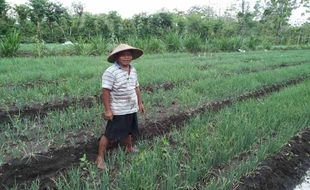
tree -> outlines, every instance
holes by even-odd
[[[58,26],[65,40],[67,39],[66,34],[64,30],[64,26],[65,26],[67,20],[69,20],[69,15],[66,8],[64,8],[62,4],[57,2],[57,3],[52,2],[48,2],[47,6],[47,10],[45,14],[46,18],[46,20],[53,36],[54,36],[54,29],[53,25],[54,25]]]
[[[161,13],[156,13],[151,15],[149,18],[149,27],[153,29],[151,31],[152,33],[152,34],[157,36],[161,36],[173,28],[173,17],[171,13],[167,12],[159,12]]]
[[[7,16],[7,12],[10,8],[8,4],[7,4],[5,0],[0,0],[0,38],[2,35],[6,35],[9,32],[12,27],[14,27],[14,19],[10,18]]]
[[[80,17],[83,15],[84,11],[84,5],[79,1],[77,2],[73,2],[72,5],[73,10],[75,15],[78,15]]]
[[[48,8],[48,1],[46,0],[29,0],[29,4],[31,12],[30,13],[30,18],[32,22],[36,25],[37,31],[37,36],[39,40],[42,40],[42,33],[41,26],[43,21],[46,17],[46,15],[48,11],[47,6]]]
[[[5,0],[0,0],[0,17],[3,18],[7,15],[6,14],[8,7],[7,2],[6,4]]]
[[[237,17],[239,25],[239,32],[242,36],[246,34],[253,26],[254,25],[253,22],[254,14],[249,11],[249,3],[244,0],[242,0],[241,3],[241,10],[237,13]]]
[[[293,9],[296,8],[297,2],[297,0],[269,0],[271,1],[267,2],[267,6],[264,11],[261,20],[265,27],[272,31],[272,35],[276,36],[278,40],[277,39],[277,43],[282,43],[283,37],[283,30],[288,24],[289,17],[291,16],[292,12]]]

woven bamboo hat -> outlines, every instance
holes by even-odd
[[[116,55],[119,53],[123,51],[130,51],[132,55],[133,59],[136,59],[143,55],[143,51],[141,49],[130,46],[126,44],[119,44],[118,46],[113,49],[113,50],[109,55],[107,59],[108,62],[113,63],[115,62],[118,56]]]

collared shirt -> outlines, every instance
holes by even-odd
[[[110,89],[110,104],[113,115],[123,115],[138,112],[138,102],[136,93],[135,88],[139,86],[137,74],[136,70],[131,64],[129,68],[130,70],[129,74],[126,70],[122,69],[120,65],[115,63],[105,71],[102,76],[102,88]]]

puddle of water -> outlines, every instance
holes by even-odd
[[[310,170],[308,170],[305,177],[304,178],[303,182],[300,184],[296,186],[294,190],[310,190]]]

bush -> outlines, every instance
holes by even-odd
[[[187,51],[193,53],[197,53],[201,51],[202,51],[203,47],[202,39],[201,39],[199,35],[193,34],[191,35],[186,35],[184,39],[184,45]]]
[[[15,30],[11,33],[10,33],[4,37],[5,38],[1,40],[0,47],[0,52],[2,56],[8,57],[12,57],[16,55],[18,50],[20,46],[21,38],[20,33]]]
[[[97,36],[97,37],[91,39],[90,51],[89,54],[92,55],[99,55],[106,54],[107,52],[108,47],[108,43],[107,40],[106,40],[102,37]]]
[[[222,51],[236,51],[242,47],[242,38],[238,37],[233,37],[231,38],[224,38],[214,39],[212,42],[213,45],[217,48]]]
[[[83,38],[79,37],[78,40],[76,40],[73,46],[74,51],[76,55],[87,55],[88,53],[86,42]]]
[[[176,33],[168,33],[165,38],[165,43],[168,51],[171,52],[176,52],[181,50],[182,48],[182,38],[179,34],[175,32]]]
[[[260,43],[261,45],[261,40],[255,37],[251,36],[250,38],[246,39],[246,41],[245,46],[250,49],[253,50],[255,50],[259,45]]]
[[[40,40],[36,38],[35,40],[35,44],[33,49],[32,50],[33,55],[36,57],[41,57],[46,56],[50,53],[47,52],[49,52],[47,46],[46,47],[45,42]]]
[[[147,45],[144,47],[146,52],[153,53],[161,53],[165,51],[166,49],[165,43],[161,40],[153,37],[148,39],[147,39],[145,44]]]
[[[129,44],[130,45],[144,50],[146,47],[145,40],[141,39],[140,39],[136,36],[129,36],[126,41],[125,43]]]

